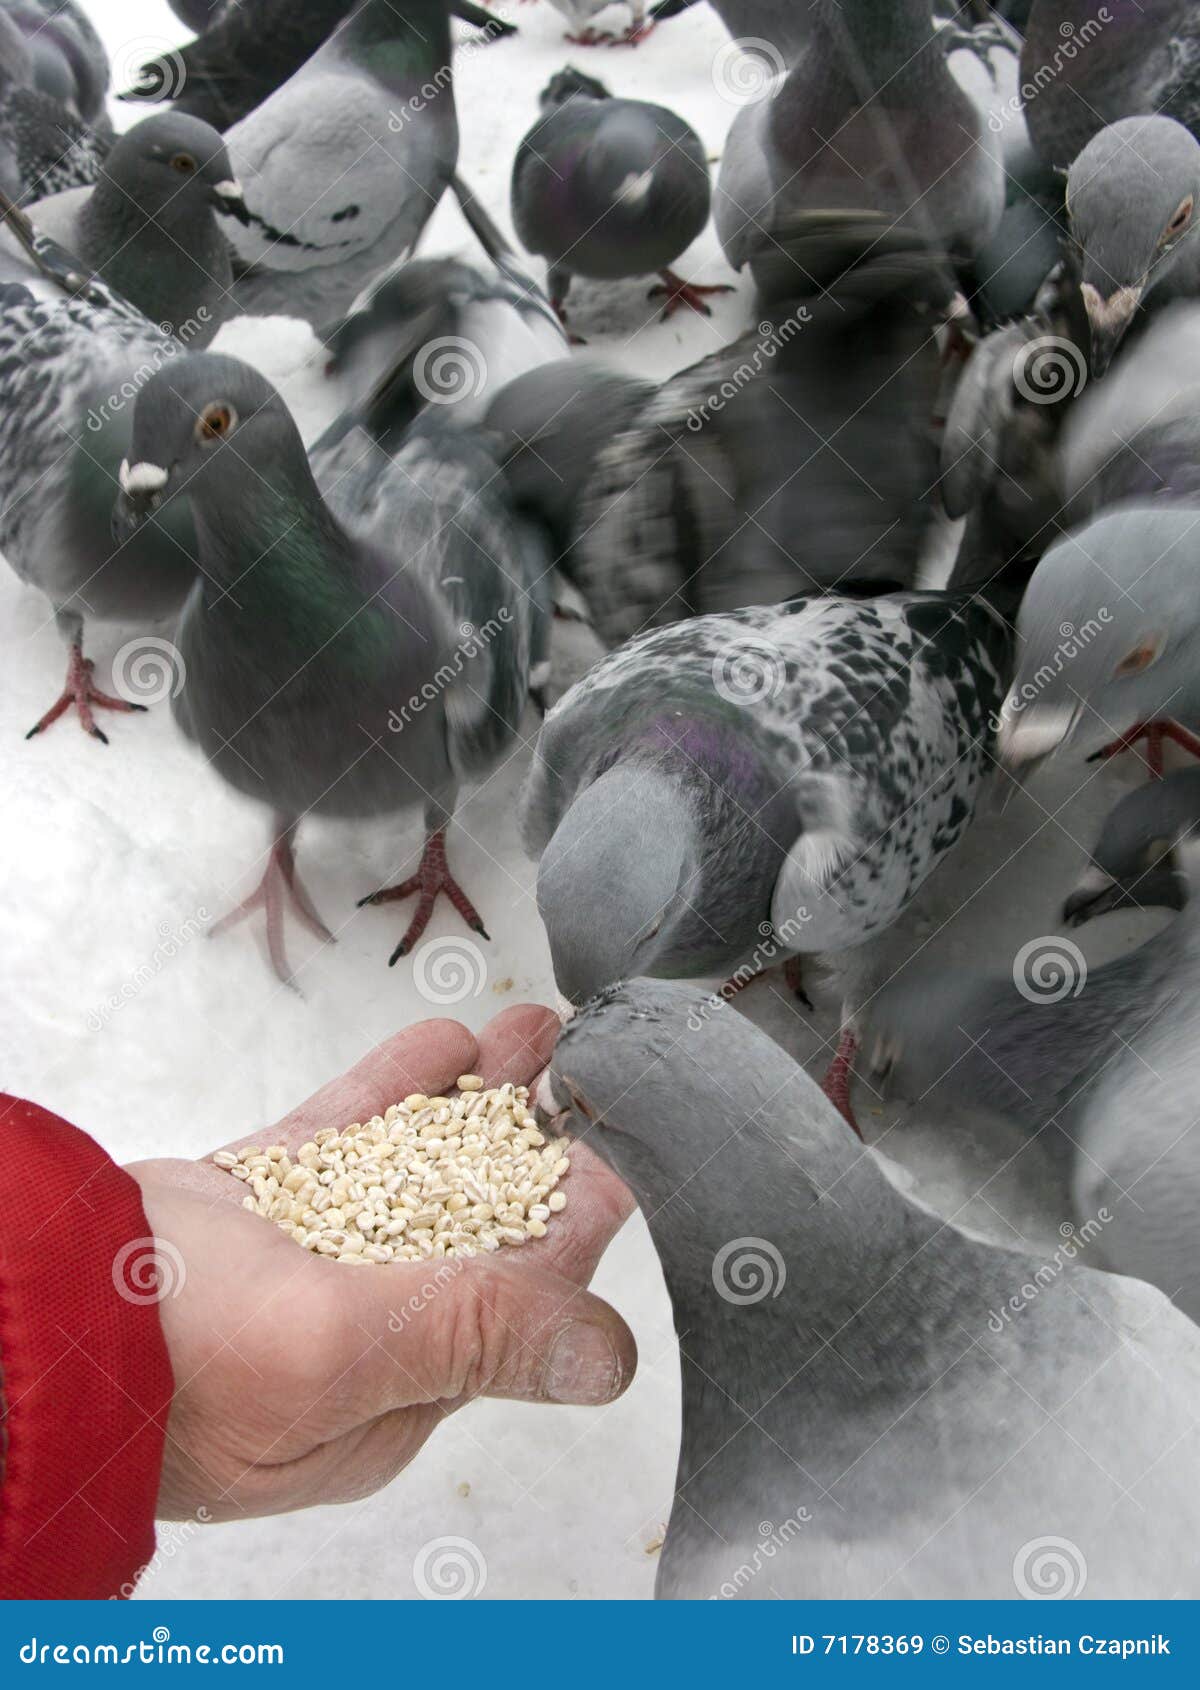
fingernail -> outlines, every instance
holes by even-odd
[[[619,1362],[605,1328],[577,1320],[563,1330],[554,1343],[547,1365],[546,1389],[549,1400],[562,1404],[595,1405],[611,1401],[617,1393],[619,1382]]]

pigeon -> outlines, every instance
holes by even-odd
[[[1082,292],[1091,327],[1093,374],[1103,375],[1135,318],[1171,299],[1200,297],[1200,219],[1195,215],[1200,197],[1200,141],[1169,116],[1124,119],[1099,131],[1073,163],[1067,176],[1067,203],[1071,232],[1082,259]]]
[[[646,19],[647,0],[550,0],[567,21],[569,28],[566,38],[571,44],[581,45],[620,44],[637,45],[647,37],[654,25]],[[625,3],[630,14],[630,20],[625,31],[617,34],[609,30],[597,29],[590,20],[613,5]]]
[[[129,435],[131,397],[152,371],[169,365],[182,348],[97,278],[88,279],[71,258],[33,228],[23,213],[4,205],[5,220],[31,250],[20,254],[7,236],[0,235],[0,549],[18,576],[48,597],[69,652],[66,684],[58,700],[30,731],[31,738],[72,709],[86,732],[106,743],[94,717],[97,709],[126,712],[140,705],[99,691],[92,680],[93,664],[83,654],[84,620],[154,620],[177,611],[195,577],[195,543],[190,522],[182,510],[154,531],[121,546],[111,542],[109,516]]]
[[[0,8],[0,183],[9,197],[21,203],[69,188],[94,182],[111,141],[106,130],[94,130],[81,120],[71,106],[34,86],[34,61],[24,35],[10,12]]]
[[[669,1599],[990,1599],[1082,1594],[1105,1599],[1195,1595],[1200,1583],[1190,1545],[1200,1520],[1194,1498],[1200,1470],[1200,1332],[1153,1287],[1082,1266],[1064,1247],[1012,1249],[969,1234],[896,1187],[791,1057],[743,1017],[683,984],[638,979],[605,992],[562,1031],[548,1081],[568,1134],[597,1152],[634,1191],[662,1264],[680,1347],[683,1427],[674,1499],[657,1572],[656,1595]]]
[[[199,348],[209,343],[230,311],[232,272],[229,247],[215,213],[245,217],[244,201],[222,138],[210,125],[180,113],[166,112],[146,118],[120,137],[105,160],[97,184],[38,201],[29,211],[40,231],[69,251],[163,329]]]
[[[550,362],[566,358],[570,349],[565,330],[543,291],[520,262],[478,202],[469,196],[462,207],[491,262],[487,270],[455,258],[402,259],[366,289],[350,314],[322,334],[330,355],[326,373],[335,381],[342,408],[356,410],[364,427],[385,447],[394,442],[424,404],[452,406],[456,422],[477,423],[494,396],[512,382]],[[401,389],[408,389],[408,403],[401,402]]]
[[[1195,1048],[1197,991],[1200,986],[1200,902],[1195,897],[1200,866],[1200,771],[1186,770],[1129,792],[1106,822],[1091,863],[1064,905],[1064,920],[1077,926],[1109,909],[1160,906],[1182,910],[1169,925],[1136,949],[1092,970],[1073,941],[1051,934],[1022,947],[1005,977],[952,984],[920,964],[883,988],[864,1014],[864,1046],[901,1097],[980,1105],[1011,1116],[1033,1132],[1060,1128],[1071,1150],[1070,1183],[1077,1227],[1098,1216],[1104,1226],[1088,1254],[1097,1265],[1155,1283],[1193,1319],[1200,1317],[1200,1255],[1193,1222],[1200,1191],[1200,1142],[1189,1061]]]
[[[250,222],[229,231],[235,251],[235,303],[240,312],[301,316],[320,329],[346,313],[367,283],[402,256],[409,256],[455,170],[458,145],[446,0],[364,0],[288,81],[227,133],[230,154],[245,191]]]
[[[574,276],[605,281],[658,272],[663,283],[650,294],[665,296],[664,318],[685,306],[708,316],[705,295],[732,291],[731,287],[690,284],[676,275],[670,267],[703,230],[708,218],[711,193],[706,153],[695,131],[671,110],[644,101],[614,98],[602,83],[568,66],[553,78],[541,95],[542,116],[521,141],[512,170],[511,201],[514,226],[524,248],[548,260],[550,301],[562,312]]]
[[[108,126],[106,103],[110,76],[108,58],[99,35],[78,0],[0,0],[0,8],[24,37],[32,69],[32,85],[66,107],[86,125]]]
[[[243,0],[217,8],[199,2],[207,17],[190,25],[201,32],[199,39],[147,61],[141,68],[134,86],[120,97],[132,100],[173,99],[174,108],[195,115],[223,131],[243,118],[279,88],[316,52],[353,8],[358,0],[309,0],[300,8],[291,0]],[[475,5],[449,0],[449,12],[483,28],[486,38],[493,39],[516,33],[516,27]]]
[[[954,393],[943,431],[941,492],[947,515],[966,520],[949,586],[967,589],[1018,563],[1031,571],[1045,551],[1067,528],[1065,471],[1059,455],[1062,437],[1089,379],[1090,333],[1072,255],[1068,254],[1040,289],[1031,314],[994,330],[976,345]]]
[[[137,532],[183,497],[195,513],[202,573],[185,606],[176,636],[188,683],[172,702],[178,723],[230,785],[273,811],[273,843],[261,885],[228,921],[265,907],[270,958],[280,980],[292,981],[284,940],[284,906],[321,937],[330,937],[296,873],[293,838],[308,813],[359,820],[424,805],[428,838],[417,874],[366,902],[418,895],[417,909],[392,962],[415,946],[443,892],[473,930],[484,935],[483,922],[448,870],[444,841],[460,782],[494,768],[516,737],[543,611],[536,589],[549,567],[540,533],[511,515],[495,463],[478,438],[430,410],[417,421],[394,458],[373,443],[350,417],[336,422],[308,455],[282,398],[260,374],[235,359],[191,352],[143,386],[135,404],[132,443],[116,517],[118,532]]]
[[[1200,135],[1200,16],[1191,0],[1156,0],[1152,6],[1141,0],[1034,0],[1026,27],[1021,66],[1022,84],[1034,92],[1025,101],[1025,116],[1032,139],[1048,164],[1067,170],[1101,128],[1129,117],[1157,114],[1174,119]]]
[[[999,136],[953,76],[927,0],[867,0],[853,9],[831,0],[815,0],[810,48],[777,84],[737,113],[728,138],[714,198],[714,220],[725,255],[735,269],[757,266],[796,211],[812,208],[882,211],[905,223],[960,264],[970,265],[993,232],[1003,212],[1005,195]]]
[[[627,377],[610,376],[605,386],[589,366],[570,372],[540,371],[522,378],[521,401],[508,420],[491,413],[491,424],[516,423],[502,454],[519,465],[524,494],[541,489],[556,535],[561,568],[583,595],[596,633],[608,646],[686,616],[774,602],[816,588],[852,582],[875,588],[911,585],[933,507],[928,495],[936,480],[933,416],[941,372],[935,330],[952,297],[953,281],[943,261],[906,227],[892,229],[881,215],[809,213],[782,241],[773,267],[764,266],[757,327],[653,392]],[[573,526],[564,534],[561,515],[570,490]]]
[[[526,851],[539,861],[536,900],[548,933],[556,982],[573,1003],[632,973],[693,977],[732,972],[762,950],[776,957],[855,947],[890,924],[965,830],[990,767],[989,718],[1003,697],[1012,640],[1006,622],[980,597],[906,592],[871,598],[812,595],[777,605],[693,618],[639,637],[604,658],[556,703],[542,726],[520,805]]]

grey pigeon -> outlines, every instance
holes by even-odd
[[[218,213],[244,217],[244,201],[221,136],[209,125],[182,113],[168,112],[148,117],[121,136],[105,160],[95,186],[71,190],[37,202],[30,211],[39,229],[81,260],[150,319],[195,347],[207,346],[231,310],[232,269],[230,250]]]
[[[72,106],[34,86],[34,60],[21,29],[8,10],[0,9],[0,186],[19,203],[94,181],[112,138],[103,130],[93,130],[79,117]]]
[[[1020,563],[1030,569],[1068,525],[1066,475],[1060,452],[1063,434],[1087,385],[1089,374],[1090,334],[1075,265],[1069,253],[1040,290],[1031,314],[994,330],[977,344],[957,385],[943,431],[941,488],[946,512],[953,518],[967,518],[949,585],[965,588],[989,579],[998,571]]]
[[[985,1106],[1021,1121],[1032,1133],[1061,1126],[1071,1148],[1071,1189],[1077,1227],[1097,1226],[1089,1257],[1096,1265],[1151,1281],[1194,1319],[1200,1316],[1200,1247],[1194,1225],[1200,1197],[1200,1127],[1197,1123],[1194,1070],[1200,990],[1200,903],[1195,898],[1200,867],[1200,772],[1191,770],[1153,781],[1127,795],[1104,829],[1094,860],[1067,901],[1064,913],[1073,923],[1127,904],[1184,906],[1170,925],[1130,953],[1092,970],[1072,940],[1049,934],[1020,948],[1006,977],[966,983],[919,965],[881,991],[864,1014],[864,1046],[901,1096]]]
[[[349,310],[362,289],[390,264],[411,252],[454,173],[458,149],[446,0],[365,0],[286,83],[228,132],[229,149],[251,213],[249,225],[230,231],[238,259],[235,299],[241,312],[300,316],[321,328]]]
[[[292,0],[239,0],[216,7],[201,1],[195,11],[207,13],[206,21],[191,24],[202,32],[199,39],[146,62],[134,87],[121,96],[127,99],[173,99],[174,108],[201,117],[223,131],[240,120],[278,89],[315,53],[357,4],[359,0],[309,0],[301,7]],[[475,5],[448,0],[450,12],[482,27],[488,39],[516,33],[515,26]]]
[[[679,1339],[683,1427],[674,1499],[656,1580],[659,1598],[771,1600],[1071,1597],[1127,1598],[1195,1595],[1196,1478],[1200,1475],[1200,1332],[1154,1288],[1083,1267],[1064,1250],[1008,1249],[969,1234],[896,1188],[790,1056],[736,1012],[682,985],[636,980],[603,995],[562,1032],[549,1081],[569,1133],[596,1151],[634,1190],[661,1261]]]
[[[1176,120],[1200,135],[1200,13],[1190,0],[1064,0],[1034,0],[1026,28],[1021,67],[1022,83],[1037,91],[1026,103],[1026,120],[1033,140],[1049,165],[1067,169],[1101,127],[1131,116],[1159,114]]]
[[[117,526],[135,532],[183,497],[195,512],[202,574],[183,611],[177,637],[188,680],[172,704],[179,724],[234,789],[271,809],[275,838],[261,885],[235,916],[265,906],[270,957],[279,978],[290,980],[283,930],[286,905],[318,935],[329,936],[296,874],[292,841],[304,816],[315,814],[359,821],[423,805],[428,836],[419,871],[408,882],[367,902],[418,894],[417,909],[392,961],[416,944],[442,892],[478,933],[484,924],[447,868],[444,838],[461,782],[488,772],[514,741],[525,700],[542,611],[536,589],[548,564],[537,530],[512,518],[494,460],[469,432],[428,411],[391,458],[346,417],[308,455],[283,401],[263,376],[235,360],[197,352],[147,382],[138,396]]]
[[[732,124],[714,197],[714,218],[725,254],[736,270],[770,252],[777,232],[801,211],[816,208],[884,211],[963,264],[973,261],[997,225],[1005,205],[999,137],[953,76],[927,0],[861,0],[853,9],[831,0],[815,0],[810,48],[766,96],[743,107]]]
[[[452,406],[456,422],[476,422],[494,396],[525,373],[569,355],[568,338],[549,301],[475,199],[467,195],[462,207],[491,261],[487,269],[452,258],[402,259],[366,289],[351,312],[322,334],[329,351],[328,375],[335,381],[343,408],[355,408],[368,432],[381,439],[376,417],[394,437],[425,404]],[[401,402],[401,389],[408,389],[408,404]]]
[[[756,329],[667,382],[656,394],[628,378],[614,377],[602,389],[593,370],[581,367],[571,396],[571,374],[542,370],[524,378],[508,457],[520,462],[525,491],[541,487],[555,519],[561,567],[584,595],[595,630],[607,645],[688,615],[774,602],[800,592],[838,584],[910,585],[933,509],[928,494],[936,479],[933,416],[940,377],[935,331],[953,292],[948,269],[912,232],[875,215],[812,215],[798,222],[764,270]],[[571,533],[561,530],[562,503],[569,488],[576,489]],[[573,458],[573,470],[564,480],[563,455]],[[584,448],[594,453],[585,474]]]
[[[1190,750],[1200,748],[1195,736],[1167,726],[1166,717],[1188,729],[1200,729],[1200,653],[1194,587],[1200,576],[1200,504],[1184,501],[1156,503],[1127,502],[1108,509],[1052,546],[1035,569],[1020,609],[1018,660],[1015,677],[1003,710],[997,746],[1006,765],[1024,780],[1045,760],[1069,752],[1075,758],[1104,754],[1134,742],[1153,724],[1159,736],[1178,737]]]
[[[1186,128],[1166,116],[1126,119],[1101,130],[1072,164],[1067,179],[1067,206],[1072,236],[1082,256],[1081,287],[1092,330],[1092,367],[1097,376],[1105,372],[1135,317],[1179,297],[1200,298],[1200,225],[1195,213],[1200,197],[1200,143]]]
[[[110,75],[108,58],[98,33],[78,0],[0,0],[0,7],[24,37],[31,62],[33,86],[70,109],[85,125],[107,126],[106,102]]]
[[[559,986],[575,1003],[628,974],[696,977],[731,973],[760,950],[774,957],[852,948],[889,925],[967,827],[989,766],[989,718],[1003,694],[1011,641],[1007,625],[984,601],[966,596],[918,593],[859,599],[816,595],[768,607],[700,617],[646,634],[605,657],[556,704],[543,725],[522,800],[522,838],[539,865],[537,894]]]
[[[569,66],[553,78],[541,95],[542,116],[520,143],[513,167],[511,190],[512,213],[517,235],[526,249],[547,259],[551,302],[561,311],[574,276],[603,281],[659,273],[663,284],[653,292],[666,295],[665,317],[684,305],[708,315],[705,294],[732,290],[691,285],[675,275],[670,267],[703,230],[708,218],[711,194],[706,153],[696,132],[670,109],[643,101],[613,98],[603,84]]]
[[[120,546],[111,540],[109,516],[130,434],[130,398],[151,371],[169,365],[181,347],[98,280],[87,281],[70,259],[10,210],[34,248],[33,262],[16,248],[10,235],[0,233],[0,549],[19,577],[47,595],[69,649],[67,680],[62,695],[31,732],[36,733],[73,708],[83,728],[102,742],[106,737],[93,718],[95,709],[130,710],[138,705],[100,692],[92,681],[92,662],[83,656],[84,620],[154,620],[177,610],[195,576],[195,544],[190,522],[181,510],[159,528]]]

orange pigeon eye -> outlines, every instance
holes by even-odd
[[[203,445],[214,444],[227,437],[232,430],[237,420],[236,412],[230,405],[219,403],[213,403],[206,406],[198,418],[195,431],[197,440]]]

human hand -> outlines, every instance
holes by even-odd
[[[175,1379],[158,1507],[161,1518],[181,1518],[205,1507],[216,1520],[268,1514],[369,1495],[407,1465],[443,1417],[480,1395],[533,1401],[600,1404],[624,1391],[637,1364],[634,1338],[615,1310],[582,1288],[633,1204],[627,1190],[599,1160],[579,1145],[564,1189],[570,1200],[543,1239],[464,1261],[452,1278],[433,1281],[433,1262],[389,1263],[351,1271],[299,1247],[271,1224],[241,1208],[245,1188],[208,1162],[161,1159],[131,1164],[160,1253],[160,1312]],[[550,1059],[559,1025],[552,1011],[528,1004],[505,1011],[476,1038],[457,1022],[433,1019],[402,1031],[256,1139],[296,1148],[320,1128],[367,1119],[414,1090],[436,1094],[465,1072],[479,1073],[487,1086],[530,1083]]]

